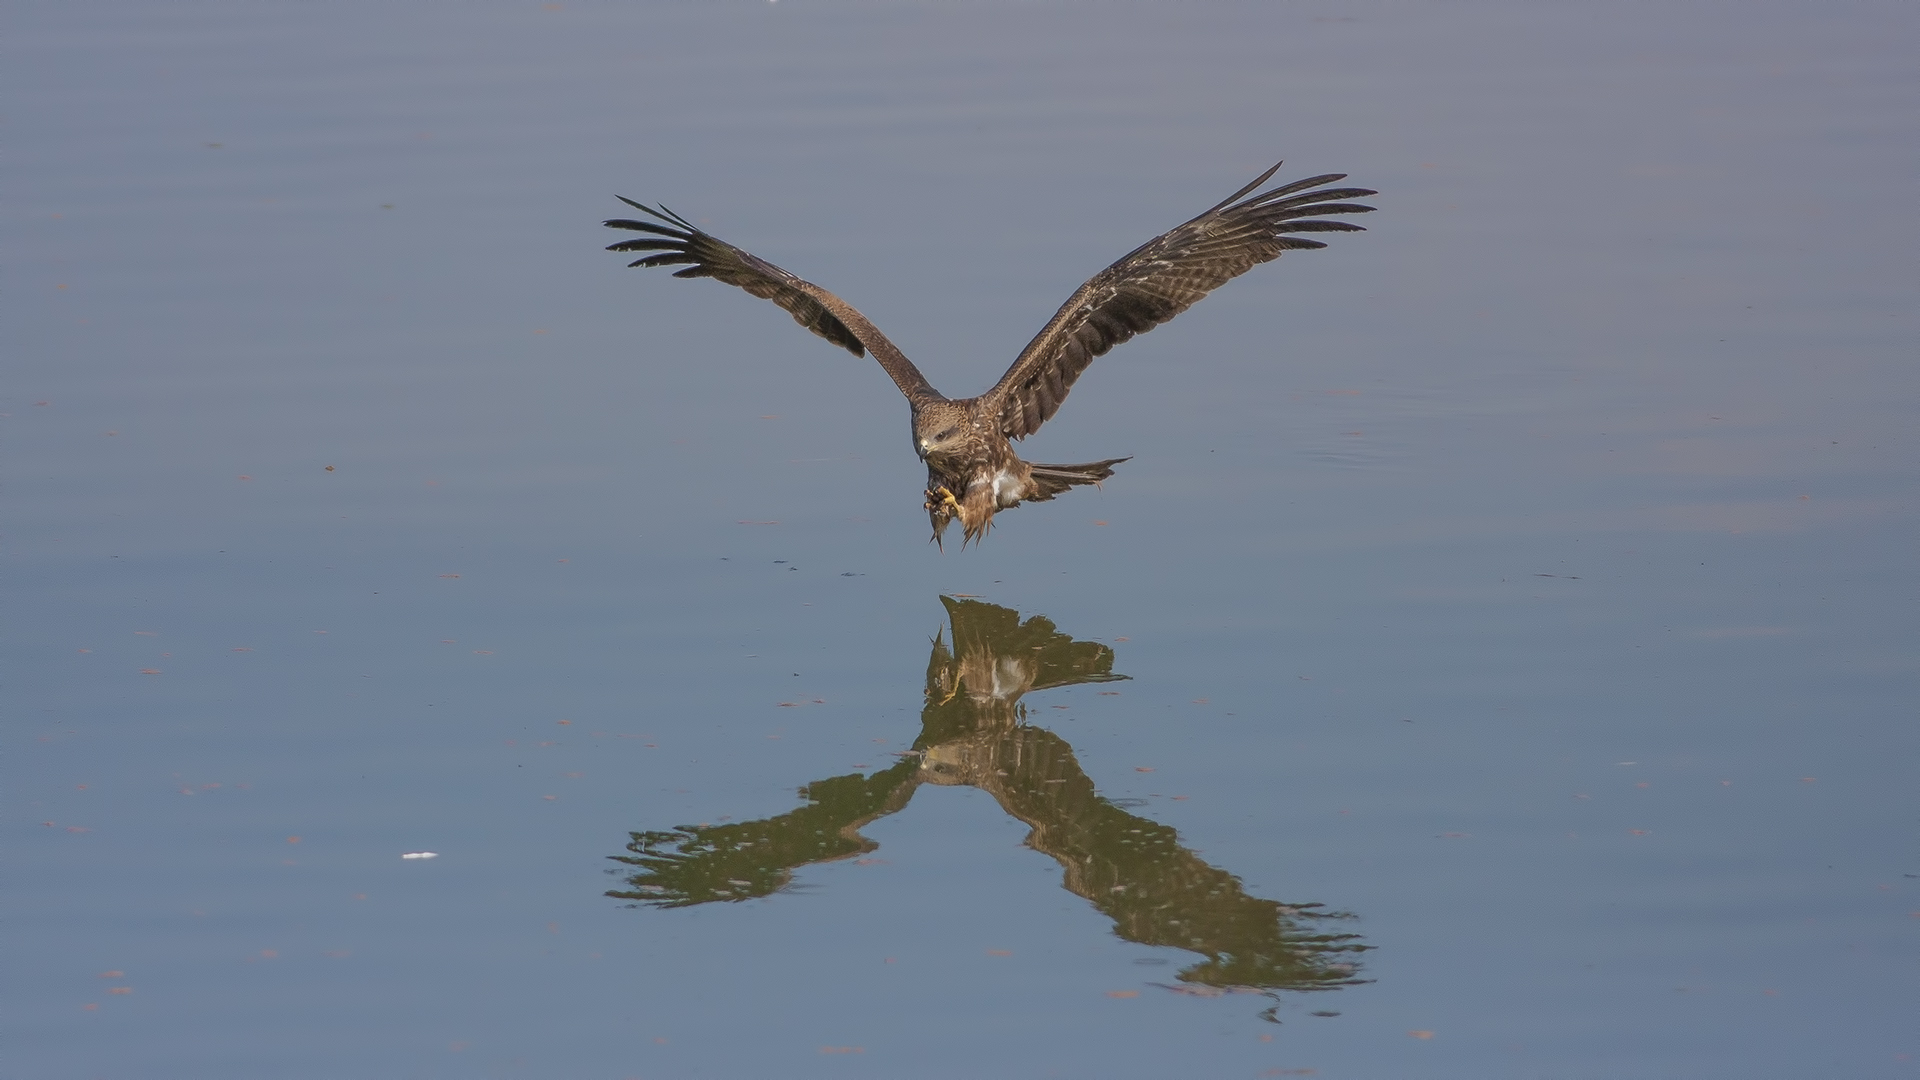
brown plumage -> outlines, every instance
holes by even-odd
[[[1206,212],[1135,249],[1082,285],[1024,350],[994,387],[977,397],[956,400],[942,396],[876,327],[834,294],[714,237],[670,211],[620,199],[657,220],[608,219],[605,226],[651,234],[608,246],[610,251],[659,251],[630,263],[634,267],[684,265],[675,277],[711,277],[778,304],[809,330],[859,356],[871,352],[910,402],[916,451],[929,468],[925,502],[937,541],[956,517],[963,526],[964,544],[984,537],[996,512],[1025,502],[1046,501],[1076,485],[1100,483],[1127,457],[1076,465],[1026,463],[1013,452],[1011,441],[1031,435],[1056,413],[1082,371],[1108,349],[1175,317],[1218,286],[1287,250],[1321,248],[1323,243],[1291,234],[1363,230],[1345,221],[1318,220],[1315,215],[1363,213],[1374,208],[1341,201],[1376,194],[1367,188],[1327,188],[1345,174],[1318,175],[1246,197],[1278,171],[1278,164]]]

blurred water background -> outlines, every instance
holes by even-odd
[[[1920,1073],[1915,616],[1916,11],[1910,4],[1150,3],[121,3],[11,5],[0,65],[7,161],[0,329],[7,965],[0,1075],[11,1077],[1909,1077]],[[635,269],[601,250],[617,193],[665,205],[859,305],[949,394],[982,390],[1083,278],[1284,158],[1281,180],[1336,170],[1380,191],[1366,231],[1256,269],[1176,321],[1100,359],[1025,456],[1065,462],[1134,455],[1105,486],[1006,514],[978,550],[931,547],[902,402],[884,376],[739,291]],[[1031,654],[1018,692],[980,698],[982,663]]]

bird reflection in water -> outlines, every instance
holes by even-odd
[[[980,601],[942,596],[951,622],[951,643],[937,635],[927,668],[921,735],[898,764],[870,775],[852,774],[821,780],[800,789],[806,804],[787,814],[756,821],[632,833],[627,855],[613,856],[627,887],[606,894],[641,906],[677,907],[766,896],[786,887],[798,867],[867,854],[879,846],[859,833],[866,824],[904,809],[920,784],[975,786],[991,795],[1005,811],[1032,828],[1025,843],[1064,867],[1064,885],[1113,920],[1116,935],[1131,942],[1189,950],[1206,958],[1177,973],[1182,993],[1321,991],[1358,983],[1357,955],[1371,947],[1337,928],[1348,916],[1311,904],[1286,904],[1249,895],[1234,875],[1210,865],[1182,845],[1174,828],[1130,813],[1121,803],[1100,796],[1061,736],[1028,723],[1021,697],[1029,691],[1126,679],[1112,672],[1114,650],[1097,642],[1072,640],[1041,615],[1021,621],[1017,611]]]

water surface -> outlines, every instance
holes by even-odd
[[[1916,1066],[1914,483],[1915,20],[1906,6],[873,5],[785,1],[720,5],[32,5],[14,11],[4,49],[11,167],[4,242],[7,907],[7,1076],[1906,1077]],[[1008,513],[977,550],[930,546],[903,403],[882,375],[738,291],[629,269],[601,250],[617,193],[667,206],[858,304],[950,394],[984,389],[1081,279],[1285,157],[1284,178],[1341,170],[1380,193],[1366,231],[1256,269],[1178,320],[1101,358],[1025,454],[1065,462],[1134,455],[1105,486]]]

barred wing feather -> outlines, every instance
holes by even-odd
[[[914,365],[859,312],[832,293],[709,234],[664,207],[653,208],[619,196],[620,200],[657,220],[614,219],[603,222],[606,227],[643,233],[649,236],[609,245],[608,250],[620,252],[659,252],[633,261],[629,267],[685,266],[673,275],[682,278],[710,277],[777,304],[810,331],[860,357],[870,351],[910,401],[931,400],[941,398]]]
[[[1326,244],[1295,234],[1364,230],[1348,222],[1317,219],[1317,215],[1364,213],[1374,208],[1342,201],[1377,194],[1366,188],[1327,188],[1346,174],[1324,174],[1291,183],[1242,199],[1277,172],[1279,164],[1204,213],[1137,248],[1086,282],[1032,341],[988,395],[999,395],[1002,433],[1015,439],[1030,435],[1055,414],[1078,378],[1096,356],[1177,316],[1219,286],[1287,250],[1322,248]]]

